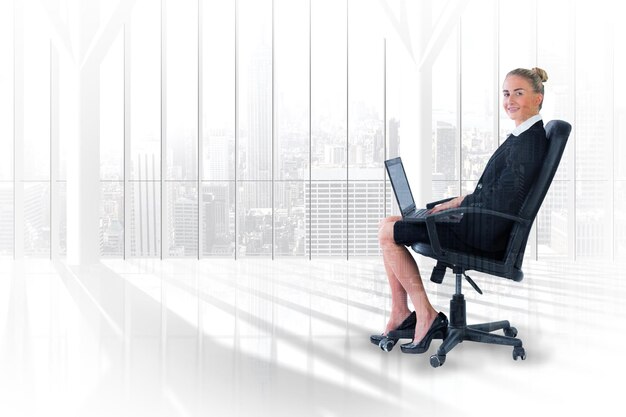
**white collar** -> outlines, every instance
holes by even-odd
[[[539,114],[537,114],[528,119],[521,124],[516,127],[511,133],[512,135],[517,136],[518,136],[527,130],[533,125],[540,120],[542,120],[542,116]]]

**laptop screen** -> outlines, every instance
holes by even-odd
[[[401,159],[398,157],[385,162],[387,167],[387,171],[395,193],[402,214],[404,214],[411,210],[415,209],[415,203],[408,183]]]

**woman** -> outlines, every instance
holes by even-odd
[[[544,94],[543,82],[547,81],[547,73],[540,68],[526,69],[519,68],[508,73],[503,84],[503,107],[508,116],[515,122],[516,128],[490,158],[473,193],[455,198],[431,209],[430,214],[460,207],[479,207],[515,215],[519,212],[524,199],[535,180],[547,151],[547,140],[540,112]],[[398,215],[382,220],[379,229],[379,242],[382,250],[385,269],[391,290],[392,305],[390,317],[383,335],[373,335],[370,340],[376,344],[391,330],[410,330],[414,327],[413,342],[402,346],[402,351],[406,353],[422,353],[428,350],[432,338],[445,338],[448,324],[447,316],[433,308],[425,292],[418,267],[406,246],[417,242],[430,243],[425,224],[405,222]],[[511,226],[510,221],[485,215],[465,214],[459,223],[439,223],[437,229],[442,247],[475,252],[495,258],[500,258],[506,247]],[[407,294],[416,310],[412,314],[408,307]]]

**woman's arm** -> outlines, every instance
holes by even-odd
[[[429,211],[430,214],[434,214],[442,211],[459,207],[463,201],[465,197],[466,196],[459,196],[445,203],[440,204],[436,206]]]

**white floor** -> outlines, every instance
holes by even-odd
[[[513,361],[511,348],[465,342],[451,351],[443,368],[430,368],[429,357],[441,342],[435,341],[426,355],[404,355],[398,348],[387,354],[368,342],[368,334],[382,331],[390,303],[380,258],[362,259],[272,260],[110,260],[89,268],[77,268],[47,261],[0,261],[0,416],[294,416],[386,416],[398,413],[445,416],[496,415],[506,412],[513,416],[585,414],[614,415],[623,405],[624,348],[626,325],[624,265],[603,262],[525,261],[525,280],[520,283],[470,273],[486,294],[480,296],[465,284],[469,323],[508,319],[517,327],[527,352],[527,361]],[[449,272],[443,285],[425,283],[436,308],[447,312],[455,278]],[[432,263],[421,257],[420,264],[428,278]]]

